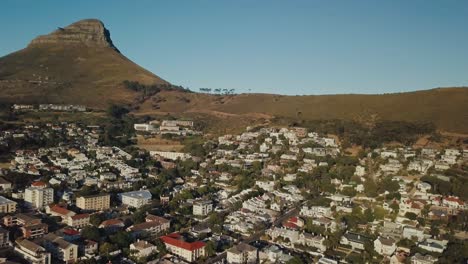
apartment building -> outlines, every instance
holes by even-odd
[[[204,200],[200,200],[202,201],[195,201],[193,205],[193,215],[200,216],[205,216],[209,214],[213,209],[213,206],[212,201]]]
[[[35,243],[26,239],[19,239],[14,242],[16,243],[14,249],[15,253],[19,255],[29,263],[34,264],[51,264],[51,253],[47,252],[46,249]]]
[[[11,213],[16,211],[16,207],[17,203],[2,196],[0,196],[0,213]]]
[[[58,236],[52,233],[49,233],[40,240],[42,240],[42,244],[46,250],[52,253],[52,257],[55,259],[54,264],[56,260],[61,262],[70,263],[75,263],[78,259],[78,246],[69,242]]]
[[[84,196],[78,197],[76,200],[76,206],[84,210],[106,210],[110,208],[110,195],[108,194],[97,194],[99,195]]]
[[[161,239],[165,245],[168,251],[178,256],[186,261],[191,262],[195,261],[199,258],[205,256],[205,243],[201,241],[190,242],[186,242],[183,237],[183,236],[178,233],[173,233],[166,236],[162,236]]]
[[[142,190],[138,191],[134,191],[123,193],[120,194],[120,199],[121,197],[122,204],[126,205],[130,207],[139,208],[149,203],[151,203],[150,202],[152,198],[152,194],[147,190]]]
[[[34,208],[41,209],[50,204],[53,203],[54,194],[54,190],[51,188],[47,187],[47,184],[42,182],[33,182],[30,188],[25,189],[24,198],[25,201],[27,205]]]

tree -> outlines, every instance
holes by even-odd
[[[133,238],[131,237],[130,233],[122,231],[118,231],[115,235],[110,236],[110,241],[114,244],[115,244],[120,248],[128,248],[131,243],[133,242]]]
[[[416,214],[411,212],[407,212],[406,214],[405,212],[405,217],[411,220],[415,220],[417,219],[417,215]]]
[[[124,115],[128,113],[129,111],[128,109],[122,106],[113,104],[108,108],[108,114],[112,117],[117,119],[121,119]]]
[[[115,245],[108,242],[105,242],[100,246],[99,251],[101,255],[109,256],[109,252],[110,253],[118,249],[119,248]]]
[[[374,215],[376,219],[380,220],[384,219],[386,211],[385,210],[385,209],[379,206],[378,206],[374,208]]]
[[[394,202],[389,206],[394,212],[398,213],[399,209],[399,207],[398,203]]]
[[[215,255],[216,251],[216,247],[213,241],[212,242],[211,240],[207,242],[205,247],[205,251],[207,255],[207,256],[211,256]]]
[[[287,262],[285,263],[290,264],[302,264],[304,263],[299,257],[295,256]]]
[[[82,229],[81,234],[83,238],[95,241],[99,241],[101,238],[100,230],[97,227],[93,226],[87,226]]]
[[[102,214],[96,213],[97,214],[92,214],[90,217],[90,223],[95,226],[99,226],[105,219],[105,218]]]

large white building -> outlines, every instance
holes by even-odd
[[[151,201],[152,197],[152,194],[147,190],[140,190],[138,191],[134,191],[123,193],[120,194],[122,204],[127,205],[130,207],[139,208],[147,204]]]
[[[185,160],[191,157],[191,155],[187,153],[178,152],[160,151],[150,151],[150,155],[153,156],[159,156],[166,159],[173,160],[182,159],[180,160]]]
[[[51,188],[47,187],[46,183],[40,182],[34,182],[31,186],[25,190],[24,197],[25,202],[30,206],[39,209],[41,209],[50,204],[53,203],[54,190]]]
[[[194,262],[199,258],[205,256],[205,243],[201,241],[189,242],[184,241],[184,239],[179,233],[173,233],[166,236],[162,236],[161,239],[165,245],[168,251],[175,255],[176,255],[189,262]]]

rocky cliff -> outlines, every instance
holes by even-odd
[[[35,46],[45,44],[61,45],[78,44],[83,44],[87,46],[104,47],[111,47],[116,49],[111,40],[109,31],[105,28],[103,23],[99,20],[95,19],[86,19],[74,23],[64,28],[59,28],[53,32],[47,35],[43,35],[36,38],[31,41],[30,46]]]

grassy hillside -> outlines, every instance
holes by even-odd
[[[442,130],[464,133],[468,133],[468,88],[445,88],[413,92],[377,95],[330,95],[308,96],[286,96],[266,94],[245,94],[229,96],[224,96],[190,93],[162,92],[145,102],[136,113],[143,114],[186,113],[200,113],[213,115],[219,118],[231,119],[235,117],[246,117],[262,119],[281,118],[290,118],[298,120],[321,120],[334,119],[351,120],[370,125],[379,121],[402,121],[424,123],[432,123]]]
[[[154,83],[161,84],[168,83],[132,62],[111,48],[103,47],[58,46],[44,45],[39,47],[30,47],[0,58],[0,101],[28,103],[39,102],[84,104],[93,107],[104,107],[110,102],[119,102],[128,103],[133,100],[135,93],[122,87],[122,80],[134,80],[143,83]]]

